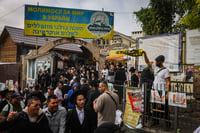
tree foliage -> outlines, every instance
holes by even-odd
[[[136,15],[138,22],[139,20],[142,24],[142,28],[144,32],[148,35],[154,35],[166,33],[182,31],[185,31],[186,28],[192,29],[200,27],[200,0],[150,0],[149,6],[146,8],[140,8],[142,9],[136,12],[132,12]]]
[[[192,1],[195,3],[193,3],[188,11],[188,12],[184,17],[180,19],[180,22],[185,25],[190,29],[193,29],[200,28],[200,0]]]

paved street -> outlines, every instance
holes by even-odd
[[[148,132],[144,130],[140,129],[131,129],[125,126],[124,127],[123,125],[122,130],[126,130],[125,133],[150,133],[152,132]]]

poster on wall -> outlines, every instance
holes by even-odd
[[[43,72],[44,70],[48,70],[46,71],[50,70],[51,66],[51,62],[49,61],[39,60],[41,61],[37,61],[37,72]]]
[[[151,90],[151,93],[150,102],[153,103],[165,104],[165,91],[153,90]]]
[[[9,88],[10,92],[12,90],[14,90],[14,86],[13,82],[14,84],[13,80],[9,80]]]
[[[58,61],[57,64],[57,68],[59,69],[63,69],[64,63],[63,65],[63,61]]]
[[[137,89],[133,89],[127,88],[126,91],[126,106],[124,116],[124,122],[134,128],[136,128],[139,123],[139,120],[142,114],[143,110],[143,94]]]
[[[0,91],[4,90],[5,86],[5,83],[0,83]]]
[[[130,81],[131,79],[131,72],[129,71],[131,67],[134,67],[135,69],[135,57],[129,56],[128,55],[127,68],[127,74],[128,72],[127,76],[127,80]]]
[[[96,38],[109,39],[113,39],[114,29],[114,12],[99,11],[89,10],[77,9],[65,8],[53,7],[45,6],[25,5],[25,12],[24,33],[25,35],[38,36],[64,37],[86,38]]]
[[[143,37],[145,38],[140,38],[138,42],[139,49],[144,49],[142,50],[146,51],[149,60],[155,62],[155,58],[160,55],[164,55],[165,59],[164,66],[168,68],[170,72],[179,72],[181,69],[180,65],[181,63],[181,33],[173,33],[171,34],[166,34],[153,36]],[[146,64],[143,56],[140,56],[139,59],[138,70],[141,71],[147,66]]]
[[[109,91],[113,91],[114,89],[114,87],[112,83],[108,83],[108,87]]]
[[[200,58],[199,60],[200,54],[200,48],[199,50],[200,44],[200,30],[198,29],[194,29],[196,30],[187,30],[186,33],[186,45],[187,43],[186,48],[186,63],[189,64],[199,64],[200,62]]]
[[[169,92],[169,96],[168,103],[170,106],[174,106],[178,107],[187,108],[187,106],[186,93],[171,92]]]

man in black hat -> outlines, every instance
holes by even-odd
[[[168,102],[168,93],[170,90],[170,74],[169,70],[165,67],[164,66],[163,64],[165,60],[165,57],[162,55],[159,56],[155,58],[155,64],[152,63],[154,62],[150,62],[147,56],[146,52],[144,52],[144,57],[146,64],[154,70],[154,74],[155,78],[153,84],[153,89],[155,89],[161,96],[163,91],[165,92],[165,105],[162,105],[161,103],[161,108],[158,109],[166,111],[164,115],[166,120],[169,120]],[[164,116],[163,115],[162,113],[160,117]],[[166,123],[168,127],[168,125],[170,124]],[[158,112],[154,112],[154,114],[156,113]],[[158,123],[157,120],[156,123]]]
[[[116,86],[114,87],[117,91],[119,98],[119,103],[121,104],[122,103],[123,95],[123,86],[121,86],[125,83],[124,82],[126,79],[125,71],[122,67],[122,63],[121,62],[117,64],[118,68],[116,71],[115,78],[115,82]]]
[[[9,100],[11,97],[11,90],[10,92],[6,86],[5,89],[1,91],[2,99],[2,101],[0,103],[0,113],[6,104],[7,105]]]
[[[136,87],[138,87],[139,79],[137,75],[135,74],[135,70],[137,70],[133,67],[131,67],[129,71],[131,72],[131,86]]]
[[[84,91],[85,91],[85,92],[87,96],[88,92],[90,89],[89,84],[88,86],[87,81],[84,77],[81,82],[81,86],[80,89]]]
[[[91,133],[90,124],[89,124],[86,110],[84,108],[85,104],[85,100],[86,96],[85,91],[81,90],[76,90],[72,95],[70,99],[70,102],[74,105],[72,111],[71,109],[67,115],[66,120],[66,133]]]
[[[50,75],[49,75],[47,70],[44,70],[44,71],[41,77],[41,81],[42,89],[45,89],[42,91],[47,92],[47,87],[51,85],[51,79]]]

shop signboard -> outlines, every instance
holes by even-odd
[[[109,52],[109,56],[106,56],[106,60],[127,60],[127,55],[123,54],[119,54],[118,55],[117,50],[113,50]]]
[[[53,7],[41,6],[29,5],[25,5],[25,18],[24,33],[25,35],[38,36],[64,37],[88,38],[93,38],[98,39],[96,38],[109,39],[113,39],[114,27],[114,13],[112,12],[99,11],[89,10],[78,9],[64,8]]]
[[[99,50],[100,56],[109,56],[109,54],[110,50],[108,49],[101,49]]]

